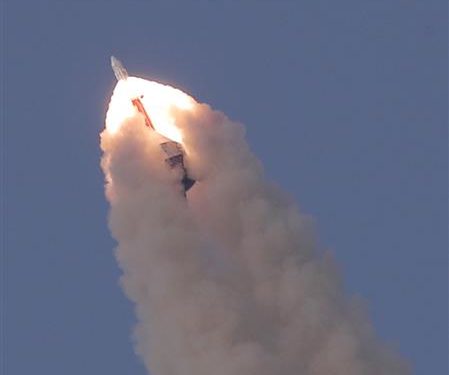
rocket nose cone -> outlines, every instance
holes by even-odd
[[[128,78],[128,74],[126,70],[119,60],[117,59],[113,56],[111,56],[111,66],[114,73],[118,81],[122,80],[126,80]]]

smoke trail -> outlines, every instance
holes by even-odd
[[[173,115],[184,136],[183,142],[188,154],[188,167],[193,177],[201,181],[190,191],[187,203],[177,189],[179,176],[165,167],[156,135],[145,128],[141,119],[136,116],[123,120],[118,133],[103,131],[101,145],[104,152],[102,166],[107,179],[106,194],[111,205],[110,228],[118,243],[116,255],[123,270],[122,284],[126,293],[135,303],[139,323],[135,330],[136,349],[153,375],[222,375],[252,374],[263,375],[341,375],[409,374],[407,365],[376,338],[360,306],[343,294],[339,277],[330,255],[320,256],[310,220],[299,213],[295,205],[264,177],[263,169],[246,144],[243,127],[230,121],[222,114],[202,104],[196,104],[191,111],[174,111]],[[116,106],[112,97],[110,111]]]

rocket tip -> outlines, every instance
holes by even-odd
[[[128,78],[128,74],[126,70],[118,59],[111,55],[111,66],[118,81],[122,80],[126,80]]]

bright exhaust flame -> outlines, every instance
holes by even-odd
[[[180,90],[167,85],[163,85],[156,82],[134,77],[130,77],[126,80],[118,81],[111,99],[106,117],[106,129],[113,134],[117,132],[126,119],[139,115],[137,110],[132,104],[131,99],[136,98],[140,98],[157,132],[170,139],[178,142],[182,142],[182,136],[181,132],[177,126],[172,112],[174,109],[187,110],[191,110],[195,103],[194,99]]]
[[[105,129],[101,134],[102,166],[106,179],[106,196],[110,203],[109,226],[118,244],[115,254],[122,270],[121,284],[129,297],[135,304],[138,323],[135,330],[136,350],[153,375],[216,375],[410,375],[408,365],[377,338],[358,301],[347,297],[331,254],[324,255],[309,218],[297,211],[296,205],[266,178],[259,162],[246,142],[243,127],[205,104],[201,104],[179,90],[135,77],[119,81],[110,102]],[[162,159],[158,137],[146,136],[143,121],[137,131],[129,131],[141,114],[133,107],[131,99],[144,95],[141,100],[157,131],[169,138],[183,142],[189,170],[199,181],[186,198],[172,187],[180,181]]]

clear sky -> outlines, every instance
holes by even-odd
[[[411,361],[417,375],[447,374],[448,337],[447,148],[447,3],[442,1],[378,0],[325,0],[278,2],[237,2],[201,1],[172,3],[162,6],[150,1],[3,1],[3,71],[6,82],[6,102],[2,105],[6,162],[6,238],[6,306],[7,374],[77,375],[81,374],[140,375],[146,372],[131,348],[130,333],[134,320],[132,309],[118,285],[119,272],[112,254],[114,245],[106,226],[107,206],[103,194],[103,177],[99,167],[99,137],[107,105],[115,80],[108,61],[112,53],[124,62],[131,74],[175,85],[246,125],[248,142],[264,164],[268,174],[298,201],[303,212],[313,215],[322,244],[333,252],[342,270],[348,292],[363,296],[377,333]]]

